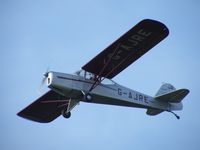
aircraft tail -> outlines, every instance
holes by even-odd
[[[163,84],[156,94],[154,98],[155,101],[166,102],[166,103],[170,103],[170,108],[169,110],[165,110],[154,108],[148,108],[146,113],[149,115],[156,115],[164,111],[167,111],[173,113],[179,120],[179,116],[178,116],[171,110],[181,110],[183,106],[181,102],[185,96],[189,93],[189,90],[187,89],[180,89],[176,90],[174,86],[170,84],[166,83],[164,84]]]
[[[189,90],[187,89],[180,89],[176,90],[176,88],[172,85],[168,83],[164,83],[166,84],[163,84],[156,94],[154,98],[155,100],[163,102],[172,103],[180,103],[183,99],[189,92]]]

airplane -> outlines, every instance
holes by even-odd
[[[189,93],[189,90],[184,88],[176,90],[174,86],[168,83],[163,84],[158,91],[155,96],[151,96],[144,94],[123,86],[113,81],[112,79],[127,67],[138,59],[166,37],[168,36],[169,32],[168,28],[162,23],[158,21],[149,19],[144,19],[133,27],[127,32],[87,63],[78,71],[73,74],[69,74],[51,71],[47,71],[44,75],[43,83],[45,81],[50,90],[43,95],[31,104],[19,112],[17,115],[26,119],[42,123],[49,123],[61,115],[65,118],[70,118],[72,109],[81,102],[112,105],[140,108],[146,109],[146,114],[152,116],[157,115],[165,111],[173,114],[177,119],[181,118],[173,112],[177,110],[182,110],[183,106],[182,101],[185,96]]]

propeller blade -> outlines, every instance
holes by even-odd
[[[49,66],[46,70],[46,71],[43,75],[43,77],[39,87],[39,90],[37,90],[41,93],[43,85],[44,85],[47,79],[49,71]]]

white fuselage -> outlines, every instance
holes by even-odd
[[[92,90],[90,94],[92,95],[92,103],[108,104],[112,105],[127,106],[131,107],[148,108],[156,108],[164,110],[177,110],[182,108],[182,107],[181,103],[180,105],[157,101],[152,97],[133,90],[127,88],[109,80],[111,82],[109,83],[98,83],[98,86],[97,86]],[[68,97],[66,98],[74,99],[82,101],[86,101],[83,98],[83,93],[85,92],[87,93],[95,81],[86,77],[86,76],[75,75],[63,73],[53,72],[49,72],[48,75],[47,80],[47,84],[49,88],[62,95]]]

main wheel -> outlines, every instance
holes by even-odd
[[[69,117],[70,119],[71,113],[72,112],[67,112],[67,109],[63,110],[62,113],[63,117],[68,119]]]

